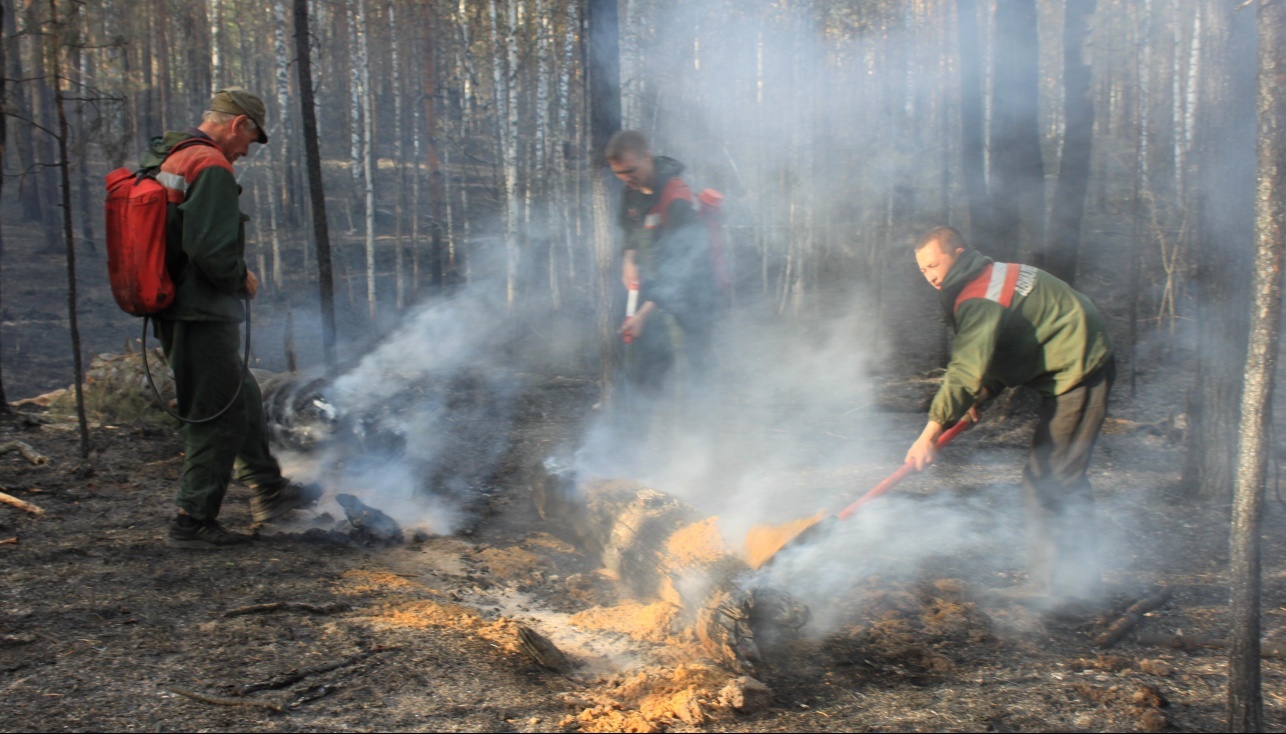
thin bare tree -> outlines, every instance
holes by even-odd
[[[1230,542],[1231,640],[1229,655],[1229,731],[1263,732],[1263,703],[1260,659],[1261,599],[1261,532],[1264,488],[1268,459],[1272,450],[1272,404],[1279,347],[1283,261],[1286,250],[1286,61],[1279,52],[1286,41],[1286,6],[1279,0],[1256,3],[1258,12],[1257,183],[1255,198],[1255,249],[1251,298],[1251,321],[1242,400],[1237,471]]]

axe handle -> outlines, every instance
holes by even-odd
[[[838,513],[839,519],[846,519],[856,512],[861,506],[885,493],[907,476],[915,471],[914,466],[911,462],[907,462],[902,467],[886,478],[875,487]],[[972,426],[973,422],[966,416],[938,437],[936,447],[940,450],[950,443],[955,437]]]

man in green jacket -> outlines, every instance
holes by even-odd
[[[998,263],[968,248],[958,230],[938,226],[916,243],[915,258],[927,281],[938,289],[948,324],[955,330],[950,363],[933,401],[926,426],[905,458],[919,470],[936,458],[936,440],[947,427],[966,417],[977,420],[977,406],[1006,387],[1027,385],[1042,395],[1039,419],[1021,480],[1027,527],[1028,584],[995,592],[997,596],[1038,606],[1052,606],[1068,599],[1094,603],[1102,598],[1102,584],[1097,558],[1093,490],[1085,474],[1104,418],[1115,371],[1113,351],[1103,316],[1088,298],[1050,274],[1028,265]]]
[[[252,489],[251,509],[255,522],[267,522],[316,500],[320,489],[287,481],[268,447],[268,435],[260,388],[242,364],[240,323],[260,283],[245,261],[244,223],[248,218],[239,211],[239,188],[231,165],[247,153],[252,143],[267,143],[262,99],[237,86],[216,91],[199,127],[155,138],[141,165],[158,169],[157,180],[167,191],[167,267],[177,289],[173,304],[155,318],[155,328],[174,376],[179,414],[186,419],[181,428],[185,444],[185,462],[176,501],[178,512],[169,529],[170,545],[185,548],[214,549],[248,543],[250,536],[225,530],[216,519],[235,468],[237,479]]]
[[[645,136],[636,130],[618,131],[609,141],[604,154],[614,174],[625,184],[618,220],[624,235],[622,281],[627,291],[636,291],[637,310],[626,318],[619,332],[629,345],[625,358],[626,406],[617,414],[625,418],[624,430],[641,444],[649,432],[653,410],[677,362],[680,386],[689,393],[680,402],[689,404],[709,394],[707,379],[712,368],[711,341],[718,300],[718,285],[711,257],[708,231],[698,217],[695,197],[681,176],[684,167],[678,160],[653,154]]]

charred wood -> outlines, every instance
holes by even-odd
[[[36,451],[28,444],[24,442],[14,440],[0,444],[0,454],[8,453],[16,451],[31,463],[37,465],[43,465],[49,463],[49,458]]]
[[[279,612],[292,612],[296,611],[322,615],[332,614],[349,610],[350,606],[345,603],[338,603],[322,605],[317,605],[299,602],[274,602],[245,606],[226,611],[221,615],[226,618],[245,615]]]
[[[1171,589],[1164,588],[1156,593],[1131,605],[1122,616],[1115,621],[1101,634],[1096,637],[1094,641],[1095,645],[1102,648],[1112,647],[1140,622],[1147,613],[1156,609],[1169,602],[1172,597]]]
[[[695,509],[675,497],[628,480],[573,481],[569,474],[533,467],[531,483],[537,511],[557,535],[575,545],[599,562],[626,595],[639,600],[664,600],[679,609],[674,625],[692,632],[710,657],[739,672],[753,675],[762,663],[762,641],[793,636],[811,617],[808,608],[782,591],[754,586],[752,569],[719,538],[712,518],[702,518]]]

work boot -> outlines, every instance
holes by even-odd
[[[254,523],[267,523],[295,509],[306,507],[315,503],[323,493],[322,488],[312,484],[304,485],[282,479],[278,484],[255,488],[251,501],[251,507]]]
[[[247,544],[253,539],[249,536],[224,529],[217,521],[202,521],[185,514],[178,514],[171,523],[168,533],[168,542],[171,547],[193,549],[215,550]]]

